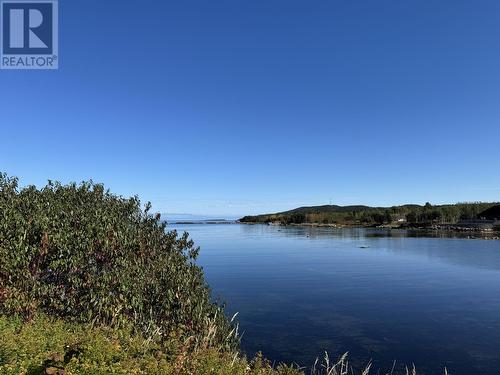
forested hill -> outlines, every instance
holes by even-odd
[[[243,217],[238,221],[246,223],[262,223],[279,222],[283,224],[297,224],[308,223],[350,225],[380,225],[397,223],[402,226],[416,224],[420,225],[453,224],[461,220],[477,219],[483,217],[483,213],[489,213],[493,210],[498,210],[500,203],[484,203],[461,203],[450,205],[432,205],[428,203],[424,205],[411,204],[391,207],[372,207],[360,205],[346,206],[328,205],[320,206],[304,207],[277,213]]]

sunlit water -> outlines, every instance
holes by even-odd
[[[243,336],[242,347],[250,356],[260,349],[271,360],[311,365],[326,350],[333,356],[349,351],[356,367],[373,359],[374,368],[389,371],[397,359],[397,367],[414,363],[423,374],[442,374],[445,365],[454,374],[500,374],[500,241],[412,237],[410,233],[360,229],[342,230],[323,228],[276,227],[261,225],[214,225],[190,224],[171,226],[181,231],[187,231],[201,248],[200,263],[215,294],[227,302],[229,315],[237,311]]]

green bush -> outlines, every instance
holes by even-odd
[[[69,321],[121,327],[131,324],[139,332],[147,337],[164,338],[175,332],[189,339],[192,346],[216,347],[225,350],[237,348],[238,340],[235,330],[223,313],[223,308],[210,300],[210,291],[205,281],[202,269],[195,263],[198,251],[186,233],[179,237],[175,231],[168,232],[159,215],[151,215],[149,202],[143,210],[137,197],[126,199],[112,194],[101,185],[90,182],[66,185],[49,182],[42,190],[32,186],[20,189],[17,180],[0,173],[0,314],[19,315],[28,321],[39,312]]]

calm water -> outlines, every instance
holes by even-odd
[[[333,355],[349,351],[357,367],[372,358],[376,369],[390,370],[394,359],[401,365],[414,363],[424,374],[441,374],[445,364],[452,374],[500,374],[500,241],[436,238],[416,238],[404,233],[357,229],[341,230],[326,228],[283,228],[259,225],[174,225],[180,231],[187,231],[202,249],[199,261],[215,294],[221,296],[228,304],[228,313],[238,311],[241,328],[244,332],[242,347],[250,356],[259,350],[274,361],[297,362],[301,365],[309,365],[326,350]]]

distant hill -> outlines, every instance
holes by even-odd
[[[468,219],[475,219],[480,217],[500,215],[500,203],[462,203],[446,205],[432,205],[428,203],[424,205],[411,204],[389,207],[373,207],[361,205],[342,206],[330,205],[303,207],[277,213],[243,217],[239,221],[245,223],[265,223],[278,222],[282,224],[300,224],[304,223],[333,224],[351,226],[362,226],[391,225],[396,224],[400,226],[423,226],[439,224],[454,224],[461,220]]]
[[[311,206],[301,207],[287,211],[281,213],[286,214],[298,213],[309,214],[323,212],[328,213],[328,212],[332,213],[337,212],[357,212],[376,209],[375,207],[372,207],[361,205],[345,206],[331,205],[325,205],[321,206]]]
[[[373,207],[362,205],[341,206],[335,205],[323,205],[321,206],[311,206],[301,207],[287,211],[282,212],[278,214],[289,214],[298,213],[303,214],[326,213],[338,213],[359,212],[379,210],[385,210],[385,207]],[[417,205],[406,205],[401,207],[407,207],[411,208],[420,207]]]
[[[162,213],[160,218],[170,224],[177,223],[212,223],[216,222],[218,223],[229,222],[233,222],[237,220],[237,217],[233,217],[225,216],[224,217],[203,215],[184,214],[166,213]]]

